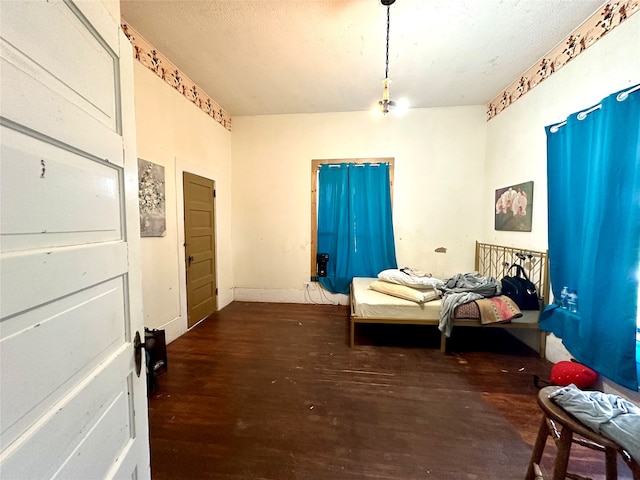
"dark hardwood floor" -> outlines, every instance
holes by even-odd
[[[158,389],[149,400],[152,479],[283,480],[423,479],[444,480],[512,480],[523,479],[540,419],[532,375],[548,378],[550,364],[501,329],[455,329],[446,356],[439,351],[439,331],[433,326],[357,326],[355,348],[348,348],[348,307],[340,306],[249,303],[234,302],[167,346],[168,370],[158,378]],[[598,479],[604,479],[603,459],[599,453],[575,447],[570,464],[572,471]],[[550,475],[555,447],[550,440],[542,463],[546,474]],[[619,478],[632,478],[620,461]]]

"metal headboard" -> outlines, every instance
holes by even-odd
[[[503,278],[512,264],[516,263],[522,266],[530,280],[535,284],[539,296],[546,306],[549,302],[549,290],[550,290],[548,270],[548,251],[538,251],[476,242],[475,270],[484,276],[491,276],[497,279]]]

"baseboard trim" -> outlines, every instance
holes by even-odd
[[[178,338],[182,335],[187,332],[187,319],[179,316],[168,322],[159,327],[154,327],[160,329],[165,330],[166,343],[168,344]]]
[[[335,305],[349,305],[349,295],[338,294],[334,294],[322,289],[316,283],[312,282],[307,289],[274,289],[248,288],[238,287],[234,288],[234,301],[280,303],[322,304]]]

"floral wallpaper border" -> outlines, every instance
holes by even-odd
[[[209,97],[193,82],[185,75],[163,55],[159,52],[134,29],[122,20],[121,27],[133,47],[135,59],[152,71],[166,83],[172,87],[201,110],[231,132],[232,127],[231,116]]]
[[[609,2],[587,20],[562,42],[555,47],[536,64],[527,71],[487,105],[487,121],[493,118],[504,110],[584,51],[640,9],[640,0],[623,0],[614,2]]]
[[[615,2],[609,2],[593,15],[559,44],[496,97],[487,105],[486,116],[488,122],[557,71],[632,15],[640,10],[640,0],[623,0]],[[159,52],[134,29],[122,20],[122,30],[132,44],[135,58],[204,112],[228,130],[232,129],[231,117],[193,82],[181,72],[163,55]]]

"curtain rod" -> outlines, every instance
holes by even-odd
[[[340,168],[342,164],[343,165],[347,165],[348,166],[352,165],[355,167],[364,167],[368,165],[372,167],[378,167],[382,165],[389,165],[388,161],[383,163],[377,162],[375,163],[355,163],[333,164],[320,164],[318,168],[323,168],[321,167],[325,166],[329,168]]]
[[[627,99],[630,94],[640,90],[640,84],[639,84],[625,91],[621,92],[616,96],[616,100],[621,102]],[[603,107],[601,103],[579,113],[576,116],[579,121],[586,119],[587,115]],[[561,127],[567,124],[567,120],[564,121],[550,127],[550,133],[557,133]]]

